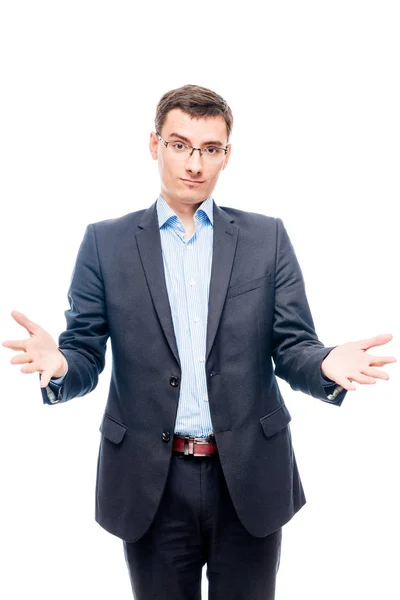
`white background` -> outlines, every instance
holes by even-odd
[[[87,224],[150,206],[158,195],[158,171],[147,150],[157,102],[164,92],[190,82],[212,88],[225,97],[234,112],[233,153],[214,194],[217,204],[281,217],[287,227],[303,271],[317,333],[326,346],[389,332],[395,335],[391,343],[372,352],[400,356],[398,261],[399,255],[399,27],[397,2],[345,0],[261,3],[167,2],[139,6],[130,1],[3,1],[0,16],[1,287],[0,340],[24,338],[26,333],[10,316],[11,309],[21,310],[57,338],[64,328],[68,286],[76,254]],[[284,529],[281,566],[278,577],[277,600],[399,599],[399,556],[399,363],[385,367],[391,378],[349,393],[340,409],[291,390],[284,381],[279,383],[292,416],[292,436],[308,503]],[[110,373],[110,354],[96,391],[85,397],[52,407],[43,405],[37,375],[24,375],[8,361],[15,352],[0,347],[1,389],[1,562],[0,597],[10,600],[39,596],[43,599],[132,598],[121,542],[100,528],[94,521],[94,487],[100,423],[107,395]]]

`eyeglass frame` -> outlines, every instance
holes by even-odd
[[[175,143],[181,143],[185,146],[192,149],[190,153],[189,156],[190,158],[195,150],[198,150],[201,158],[203,151],[207,148],[198,148],[190,146],[190,145],[183,142],[171,141],[166,142],[161,136],[158,132],[156,134],[158,138],[163,144],[167,149],[168,145],[168,144]],[[224,151],[224,158],[226,155],[228,150],[228,146],[224,147],[212,146],[212,145],[208,147],[211,147],[216,148]]]

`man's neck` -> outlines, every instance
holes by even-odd
[[[176,214],[180,219],[183,223],[192,221],[195,213],[199,207],[204,201],[205,199],[200,202],[193,204],[182,202],[175,202],[167,197],[161,193],[162,197],[165,201]]]

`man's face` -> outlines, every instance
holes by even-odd
[[[195,150],[189,158],[183,158],[175,154],[170,147],[166,148],[159,140],[156,133],[152,132],[150,136],[150,151],[154,159],[158,161],[161,183],[161,195],[172,205],[194,205],[199,204],[209,197],[214,189],[221,171],[227,166],[232,146],[227,144],[227,133],[225,120],[222,116],[194,118],[179,109],[173,109],[167,115],[160,135],[167,142],[180,142],[197,148],[209,146],[229,147],[226,155],[216,161],[207,160],[206,156],[200,157],[199,151]]]

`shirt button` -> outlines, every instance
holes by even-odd
[[[195,317],[194,319],[194,323],[195,321],[196,323],[200,321],[200,318],[199,317]]]
[[[199,356],[199,361],[202,362],[206,361],[205,360],[205,357],[201,356],[200,358]]]
[[[207,402],[208,402],[208,395],[206,394],[204,394],[204,401]]]
[[[193,286],[194,286],[196,282],[193,278],[190,282],[190,285]]]
[[[189,244],[188,243],[187,248],[188,250],[192,250],[193,248],[193,246]]]

